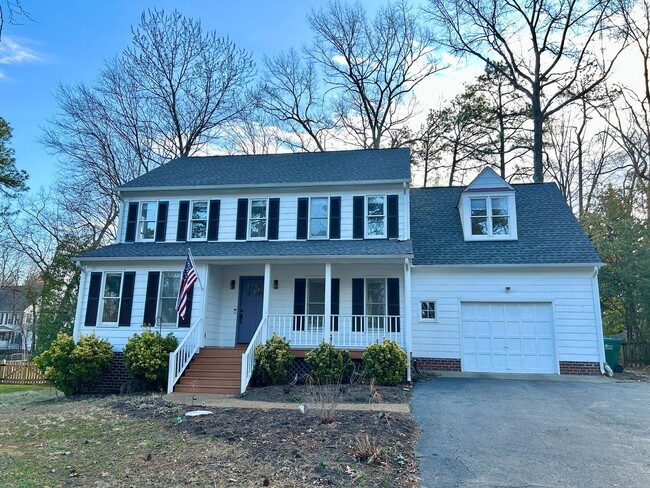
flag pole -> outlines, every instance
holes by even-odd
[[[192,252],[191,253],[191,248],[188,247],[188,256],[193,267],[196,271],[196,276],[200,286],[201,290],[204,290],[201,280],[199,276],[198,270],[195,264]]]

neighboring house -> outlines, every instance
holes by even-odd
[[[4,288],[0,289],[0,351],[22,351],[30,349],[32,341],[33,327],[34,317],[30,306],[27,302],[26,295],[26,288],[23,286],[9,286]]]
[[[181,375],[176,391],[238,391],[246,388],[252,370],[254,347],[274,333],[286,337],[298,358],[325,339],[357,356],[366,346],[384,338],[394,339],[424,369],[513,373],[600,374],[604,358],[597,278],[600,260],[555,184],[509,185],[488,168],[467,187],[411,189],[409,149],[390,149],[269,155],[179,158],[116,189],[122,201],[117,242],[78,257],[82,272],[74,335],[93,332],[110,340],[118,354],[132,334],[140,332],[143,322],[174,333],[182,343],[170,366],[170,391]],[[192,250],[201,284],[195,283],[186,320],[179,320],[174,310],[181,274],[188,248]],[[202,349],[186,371],[184,366]]]

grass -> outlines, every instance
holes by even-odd
[[[25,392],[34,390],[53,389],[50,385],[45,384],[45,385],[41,384],[37,385],[22,385],[4,384],[0,384],[0,395],[12,393]]]

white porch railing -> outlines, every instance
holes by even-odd
[[[403,324],[399,316],[380,316],[358,315],[348,316],[332,315],[329,330],[322,330],[325,319],[323,315],[268,315],[268,335],[275,334],[286,338],[290,344],[292,348],[315,348],[324,340],[331,341],[333,345],[340,348],[355,349],[363,349],[376,342],[382,342],[386,338],[397,342],[400,347],[405,348],[406,340]]]
[[[242,355],[241,384],[241,393],[244,393],[252,376],[255,363],[255,350],[258,345],[264,343],[268,337],[267,332],[267,318],[263,317],[259,325],[246,350]]]
[[[172,393],[174,386],[182,374],[193,357],[198,351],[200,347],[203,330],[201,319],[199,319],[189,328],[186,335],[175,350],[169,354],[169,360],[168,381],[167,394]]]

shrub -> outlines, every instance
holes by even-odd
[[[126,369],[144,388],[158,390],[164,389],[167,383],[169,366],[169,353],[174,351],[178,345],[178,340],[170,333],[164,337],[158,332],[144,329],[141,334],[134,334],[128,341],[124,349],[124,361]]]
[[[273,334],[271,338],[267,340],[264,345],[261,344],[256,347],[255,352],[256,364],[255,362],[254,376],[257,383],[264,385],[270,385],[283,383],[287,380],[289,368],[294,359],[289,350],[289,344],[284,337]]]
[[[362,356],[364,363],[364,371],[366,379],[370,380],[374,379],[379,385],[394,386],[401,383],[407,368],[407,355],[398,345],[395,341],[384,339],[383,344],[376,343],[366,348]]]
[[[318,348],[311,350],[306,357],[306,362],[310,369],[310,374],[316,382],[323,383],[340,383],[344,377],[349,376],[353,370],[354,365],[347,350],[336,350],[333,345],[323,340]]]
[[[59,333],[48,349],[34,359],[35,363],[49,381],[66,396],[74,394],[88,392],[101,381],[102,377],[110,368],[113,357],[111,345],[107,340],[97,338],[94,333],[81,337],[76,345],[72,337],[64,333]]]

